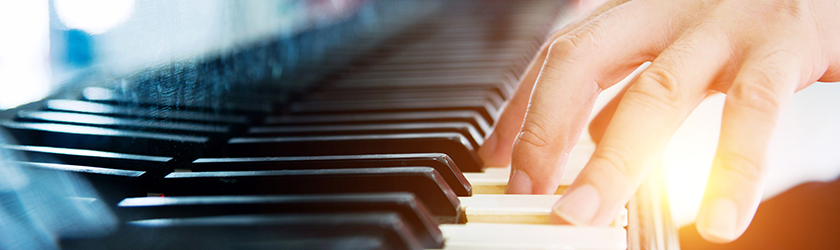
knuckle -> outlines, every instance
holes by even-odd
[[[600,21],[596,20],[591,22],[584,26],[578,28],[555,39],[551,44],[549,48],[549,57],[556,59],[573,58],[584,55],[593,51],[600,40],[603,28]]]
[[[637,97],[627,99],[637,102],[645,107],[660,111],[664,113],[668,113],[678,111],[681,103],[686,100],[684,90],[680,83],[678,76],[668,69],[664,67],[652,67],[641,73],[636,83],[628,89],[627,96],[635,96]]]
[[[778,94],[776,94],[772,87],[768,84],[750,83],[741,83],[733,85],[729,92],[726,94],[732,96],[733,100],[737,100],[739,106],[762,112],[773,111],[777,110],[782,105]]]
[[[804,0],[767,0],[765,1],[729,1],[733,5],[729,5],[750,13],[749,15],[759,19],[762,21],[773,22],[777,22],[781,21],[788,22],[792,20],[796,21],[799,20],[801,21],[808,11],[810,1]]]
[[[595,169],[595,170],[602,178],[616,184],[622,187],[630,185],[630,180],[636,179],[637,175],[632,170],[628,160],[625,156],[614,149],[605,148],[599,150],[593,158],[594,161],[599,161],[602,163],[597,165],[602,167]]]
[[[770,1],[767,1],[768,6],[777,13],[783,13],[787,14],[791,16],[798,17],[802,15],[803,5],[807,1],[797,0],[774,0]]]
[[[776,110],[780,108],[781,104],[780,86],[773,83],[779,81],[780,77],[766,69],[758,69],[754,72],[752,72],[745,76],[739,78],[739,80],[733,84],[727,93],[739,106],[763,112]]]
[[[762,176],[762,167],[763,165],[761,161],[737,152],[726,152],[720,154],[719,159],[718,168],[724,173],[732,174],[737,177],[739,181],[752,182],[756,182],[760,180]]]
[[[747,68],[739,74],[735,81],[727,92],[727,95],[731,96],[733,100],[743,107],[749,108],[763,112],[774,112],[779,109],[782,103],[784,91],[796,84],[792,81],[798,80],[792,75],[788,75],[790,65],[799,65],[799,58],[795,53],[785,50],[778,50],[758,60],[755,64],[762,66]]]
[[[542,116],[535,112],[530,112],[526,117],[521,130],[517,138],[517,143],[524,143],[532,146],[538,148],[543,148],[549,146],[548,130],[542,125],[546,119]]]
[[[546,62],[555,62],[568,63],[572,64],[576,63],[577,53],[581,53],[578,49],[577,44],[567,37],[562,37],[552,42],[549,48],[546,60]],[[551,66],[548,63],[544,66]]]
[[[543,148],[548,146],[548,142],[540,131],[539,129],[535,129],[523,127],[519,134],[517,138],[517,143],[522,143],[538,148]],[[527,121],[526,124],[527,126]]]

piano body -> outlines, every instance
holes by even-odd
[[[18,159],[3,159],[5,164],[36,172],[71,172],[83,178],[100,194],[98,198],[118,218],[118,227],[103,236],[60,238],[60,247],[67,249],[576,249],[662,249],[679,247],[659,174],[654,174],[640,189],[614,224],[604,229],[549,225],[548,214],[564,187],[554,195],[503,195],[509,169],[484,169],[475,152],[490,131],[502,105],[511,97],[520,75],[554,25],[568,21],[572,4],[559,1],[340,1],[349,11],[338,13],[337,21],[264,37],[217,52],[141,68],[129,72],[88,70],[78,73],[47,99],[0,112],[0,128],[15,140],[0,145],[0,150],[22,156]],[[588,138],[583,138],[573,153],[563,185],[569,185],[595,147]]]

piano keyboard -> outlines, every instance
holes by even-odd
[[[69,249],[226,249],[231,248],[340,249],[657,249],[674,246],[674,236],[656,186],[645,187],[610,227],[592,228],[551,225],[548,219],[552,206],[566,188],[561,187],[555,195],[503,195],[510,169],[482,169],[483,164],[475,153],[497,118],[499,111],[516,87],[516,80],[545,38],[558,8],[553,1],[535,3],[487,2],[481,9],[469,2],[450,3],[325,80],[319,87],[298,96],[271,98],[271,93],[232,93],[226,105],[210,106],[187,103],[161,104],[142,96],[127,97],[111,88],[87,87],[74,99],[50,99],[15,111],[13,118],[0,120],[0,126],[19,140],[17,145],[0,145],[0,150],[13,151],[26,157],[15,164],[38,171],[62,171],[78,173],[89,180],[122,221],[119,230],[106,238],[62,239],[62,247]],[[563,186],[570,184],[595,147],[584,139],[571,158]]]

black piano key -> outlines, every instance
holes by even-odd
[[[427,166],[435,169],[458,196],[472,196],[472,187],[450,157],[445,154],[437,153],[425,153],[423,154],[392,154],[313,156],[285,157],[262,157],[240,158],[201,158],[196,160],[190,165],[190,169],[195,172],[210,171],[240,171],[273,170],[324,169],[351,168],[399,167],[406,166]]]
[[[144,155],[196,157],[201,154],[210,138],[206,137],[130,131],[84,126],[49,123],[37,123],[17,122],[5,120],[0,120],[0,127],[4,128],[17,138],[21,144],[41,146],[46,146],[95,150]]]
[[[155,132],[174,133],[192,135],[219,136],[227,135],[230,131],[228,126],[221,125],[205,124],[151,120],[122,118],[88,114],[47,111],[19,111],[17,114],[17,119],[23,121],[34,121],[43,122],[64,123],[78,125],[85,125],[109,128],[134,130]]]
[[[48,163],[26,162],[17,161],[12,163],[7,161],[6,164],[12,164],[35,171],[56,171],[67,172],[77,174],[88,181],[97,191],[103,201],[107,204],[114,206],[120,201],[125,198],[146,195],[146,191],[143,178],[146,178],[147,172],[143,171],[93,167],[87,166]]]
[[[420,201],[427,205],[431,213],[441,222],[456,223],[460,215],[460,202],[455,194],[438,172],[429,167],[398,167],[392,168],[323,169],[309,170],[248,171],[209,172],[172,172],[163,179],[161,192],[166,196],[248,195],[289,194],[335,194],[408,192],[414,194]]]
[[[273,215],[240,215],[182,218],[168,218],[130,221],[121,226],[115,234],[103,239],[66,239],[61,241],[61,249],[223,249],[401,249],[424,249],[407,227],[397,213],[348,213],[346,214],[295,214]]]
[[[464,122],[439,122],[435,123],[407,123],[385,124],[366,124],[344,125],[315,125],[293,126],[274,126],[254,127],[250,128],[246,136],[253,137],[280,136],[301,136],[324,135],[346,135],[369,134],[385,134],[408,133],[437,132],[456,132],[461,134],[469,140],[474,148],[478,148],[483,143],[484,139],[477,129],[468,123]]]
[[[435,82],[435,80],[425,79],[406,80],[402,79],[378,80],[374,81],[356,82],[344,84],[337,84],[328,86],[330,90],[392,90],[411,91],[421,89],[446,89],[450,88],[457,89],[492,89],[500,94],[505,100],[509,100],[515,92],[515,87],[517,83],[515,76],[504,76],[503,78],[488,82],[474,83],[476,82],[458,82],[454,80],[451,82]]]
[[[213,103],[201,103],[188,99],[183,100],[175,98],[168,99],[121,95],[111,90],[99,87],[86,87],[82,93],[82,98],[88,101],[112,104],[117,104],[150,107],[172,107],[180,109],[211,112],[216,111],[227,113],[232,113],[254,115],[264,115],[273,112],[273,105],[266,101],[251,101],[247,102],[242,100],[213,100]],[[172,103],[163,102],[166,101],[179,101]]]
[[[221,114],[206,112],[179,110],[165,108],[143,107],[131,107],[112,105],[92,102],[72,100],[48,100],[45,105],[46,110],[83,113],[105,115],[124,117],[132,117],[154,119],[181,121],[198,122],[220,124],[245,124],[249,122],[248,117],[243,115]]]
[[[485,99],[491,103],[498,109],[503,105],[504,101],[503,97],[498,93],[492,90],[460,89],[455,88],[445,89],[436,89],[431,88],[427,89],[420,89],[412,91],[386,90],[341,90],[337,91],[321,90],[310,95],[305,98],[306,102],[341,101],[363,100],[370,101],[387,101],[402,100],[406,101],[416,99],[442,99],[446,100],[450,99],[471,98],[481,98]]]
[[[319,114],[342,113],[364,113],[387,112],[422,111],[455,110],[472,110],[477,112],[482,115],[485,119],[491,123],[496,120],[497,108],[486,98],[460,98],[456,99],[416,99],[402,100],[380,101],[333,101],[294,103],[288,109],[295,114]]]
[[[171,168],[176,164],[174,158],[170,157],[140,155],[110,152],[78,149],[40,146],[0,144],[0,149],[18,152],[25,156],[27,161],[46,163],[55,163],[110,168],[114,169],[135,170],[157,172],[171,171]]]
[[[256,214],[328,214],[380,212],[391,212],[399,214],[408,227],[425,248],[441,248],[443,244],[443,236],[436,223],[427,210],[426,206],[416,199],[415,195],[408,193],[388,193],[384,194],[363,194],[317,195],[246,196],[167,197],[152,197],[128,198],[120,202],[116,211],[123,220],[138,220],[164,218],[206,217],[211,216]]]
[[[463,70],[490,69],[488,68],[497,69],[506,69],[511,66],[511,62],[505,61],[490,61],[477,63],[472,62],[468,63],[454,62],[446,62],[435,64],[380,64],[357,68],[351,68],[350,71],[357,70],[367,72],[401,72],[424,71],[435,72],[439,70]],[[521,75],[522,72],[516,71],[514,68],[511,72],[515,75]]]
[[[490,125],[478,112],[467,110],[457,110],[455,111],[424,111],[404,112],[382,113],[339,114],[315,115],[301,115],[271,116],[266,118],[266,124],[271,125],[306,125],[329,124],[371,124],[394,123],[438,122],[467,122],[474,126],[484,136],[490,132]]]
[[[269,156],[300,156],[333,155],[382,154],[405,153],[445,153],[451,157],[462,172],[480,172],[483,164],[468,139],[459,133],[443,132],[439,133],[422,133],[325,136],[298,136],[276,137],[247,137],[230,139],[226,149],[229,156],[236,157]]]

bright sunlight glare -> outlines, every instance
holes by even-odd
[[[711,166],[719,135],[721,117],[725,95],[719,94],[708,98],[701,103],[678,130],[672,138],[661,159],[663,168],[666,188],[672,218],[676,226],[684,226],[694,222],[697,214]],[[595,106],[595,110],[600,110],[640,73],[651,64],[645,63],[623,80],[612,87],[603,91],[597,100]],[[595,116],[598,112],[593,112],[591,118]]]
[[[0,1],[0,34],[4,37],[0,39],[0,110],[13,107],[42,98],[48,94],[50,81],[49,56],[49,21],[47,0],[29,0],[25,1]]]
[[[79,29],[92,34],[100,34],[126,21],[132,15],[134,8],[134,0],[54,0],[55,9],[58,16],[62,23],[69,28],[74,29]]]
[[[673,136],[661,159],[665,177],[665,183],[673,221],[678,226],[683,226],[694,222],[698,212],[713,160],[720,132],[720,125],[725,95],[721,94],[716,94],[703,101],[688,118]]]

